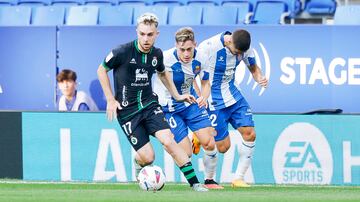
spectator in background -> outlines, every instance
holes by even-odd
[[[62,95],[59,100],[58,107],[59,111],[97,111],[98,109],[95,103],[90,96],[88,96],[85,92],[76,90],[77,83],[76,82],[77,77],[76,72],[73,71],[68,69],[63,69],[57,76],[57,80],[60,91],[61,89]]]

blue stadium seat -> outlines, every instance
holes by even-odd
[[[334,17],[334,24],[339,25],[360,25],[360,5],[350,5],[346,6],[338,6],[336,9]]]
[[[84,4],[84,0],[52,0],[52,5],[62,5],[66,7],[74,6],[78,5],[82,5]]]
[[[173,7],[172,11],[170,11],[169,20],[169,25],[187,25],[191,26],[192,25],[199,25],[201,24],[202,16],[202,7],[195,6],[189,7],[191,6],[175,6],[177,7]]]
[[[302,11],[302,5],[301,0],[275,0],[278,1],[282,1],[286,3],[288,11],[289,12],[291,17],[294,17]]]
[[[100,7],[99,10],[99,19],[98,24],[101,25],[117,26],[126,25],[132,25],[133,13],[133,9],[132,7],[124,6],[110,6],[108,7]]]
[[[237,9],[236,7],[222,6],[206,6],[204,7],[203,8],[203,24],[206,25],[235,25],[237,21]]]
[[[28,25],[30,24],[31,14],[31,7],[25,6],[3,6],[1,7],[0,8],[0,26],[23,26]]]
[[[310,0],[306,2],[306,5],[305,9],[308,13],[313,14],[334,14],[334,13],[336,9],[336,1],[334,0]]]
[[[186,4],[181,0],[154,0],[152,1],[153,5],[160,5],[165,6],[172,7],[184,5]]]
[[[96,6],[73,6],[69,8],[68,13],[66,20],[66,25],[97,25],[99,12],[99,8]]]
[[[278,2],[270,1],[268,2],[264,1],[260,1],[262,2],[257,2],[257,3],[254,10],[254,15],[252,16],[251,23],[254,24],[280,24],[282,15],[287,12],[287,5],[283,2]]]
[[[190,6],[196,5],[197,6],[214,6],[218,5],[218,2],[215,0],[187,0],[186,4]]]
[[[51,0],[18,0],[18,5],[24,5],[33,7],[40,6],[46,6],[51,4]]]
[[[134,19],[133,17],[134,24],[136,23],[136,19],[142,14],[146,12],[150,12],[155,14],[158,17],[159,21],[159,25],[166,25],[168,20],[168,7],[164,6],[142,6],[140,7],[135,7],[134,10]]]
[[[17,4],[17,0],[0,0],[0,6],[7,6],[16,5]]]
[[[32,25],[41,25],[45,26],[62,25],[64,24],[65,14],[65,9],[64,7],[56,6],[43,6],[39,7],[33,8],[32,19]]]
[[[121,6],[141,6],[150,5],[153,3],[149,0],[118,0],[118,3],[117,4]]]
[[[118,3],[118,1],[116,0],[84,0],[84,4],[87,5],[95,5],[99,7],[102,6],[106,6],[117,5]]]

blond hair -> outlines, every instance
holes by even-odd
[[[156,28],[157,26],[158,28],[158,18],[155,14],[151,13],[144,13],[138,17],[137,20],[137,26],[142,23],[146,25],[150,25],[154,24]]]
[[[180,28],[175,34],[175,39],[177,43],[181,42],[185,42],[189,40],[194,42],[195,40],[194,32],[193,31],[191,27],[182,27],[184,28]]]

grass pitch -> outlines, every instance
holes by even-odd
[[[0,181],[0,201],[35,201],[103,201],[144,201],[148,202],[157,201],[187,201],[206,202],[213,201],[220,202],[243,201],[257,202],[258,201],[287,201],[291,202],[308,201],[324,202],[333,201],[360,201],[360,187],[340,186],[313,186],[255,185],[250,188],[233,189],[229,185],[225,185],[225,190],[214,190],[204,193],[193,192],[188,185],[182,184],[166,184],[163,190],[156,192],[148,192],[140,190],[137,183],[122,184],[118,183],[39,183],[8,181]]]

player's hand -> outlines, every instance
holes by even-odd
[[[263,87],[266,88],[267,88],[268,84],[268,79],[267,78],[263,76],[264,77],[262,77],[258,80],[258,84]]]
[[[120,103],[114,99],[107,101],[107,103],[106,112],[108,120],[111,121],[115,118],[117,117],[117,109],[121,110],[122,109]]]
[[[206,100],[201,96],[197,98],[196,102],[197,102],[199,107],[202,108],[203,107],[207,108],[208,104],[207,106],[207,100]]]
[[[178,99],[176,99],[177,101],[182,102],[187,102],[191,104],[196,103],[196,101],[195,97],[189,94],[181,94],[183,95],[179,95]]]

